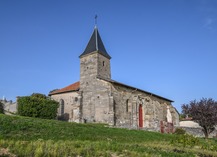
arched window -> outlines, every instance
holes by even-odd
[[[62,115],[64,114],[64,100],[62,98],[60,101],[60,113],[59,111],[60,115]]]
[[[126,112],[130,111],[129,110],[129,99],[127,99],[126,102]]]

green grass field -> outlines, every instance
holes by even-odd
[[[88,156],[90,157],[97,156],[119,157],[133,156],[131,157],[156,156],[163,156],[168,157],[181,156],[185,157],[202,156],[206,157],[213,156],[217,156],[217,141],[200,139],[192,144],[192,140],[188,138],[184,139],[179,135],[163,134],[138,130],[132,130],[116,128],[110,128],[109,126],[102,124],[83,124],[71,123],[53,120],[48,120],[16,116],[7,116],[0,113],[0,156],[41,157],[70,157],[68,156],[84,157]]]

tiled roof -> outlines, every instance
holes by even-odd
[[[89,54],[96,51],[98,53],[99,53],[104,56],[108,58],[109,59],[111,59],[110,55],[107,52],[102,41],[97,28],[96,26],[91,37],[89,41],[85,50],[84,51],[79,57],[81,57],[85,55]]]
[[[174,102],[174,101],[163,97],[152,93],[138,88],[127,85],[116,81],[111,79],[107,79],[99,76],[97,76],[97,78],[111,83],[119,85],[133,89],[143,92],[156,97],[163,99],[170,102]]]
[[[53,91],[54,92],[49,93],[49,95],[53,95],[63,93],[74,91],[78,91],[80,87],[80,82],[79,81],[77,82],[72,84],[61,89]]]

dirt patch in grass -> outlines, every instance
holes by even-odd
[[[199,153],[198,156],[201,157],[213,157],[213,155],[205,154]]]
[[[0,156],[3,157],[15,157],[17,156],[9,152],[9,149],[4,148],[0,148]]]
[[[174,150],[173,148],[173,152],[180,153],[185,153],[185,151],[181,150],[175,148]]]

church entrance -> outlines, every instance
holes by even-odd
[[[139,106],[139,127],[143,127],[143,111],[141,103]]]

